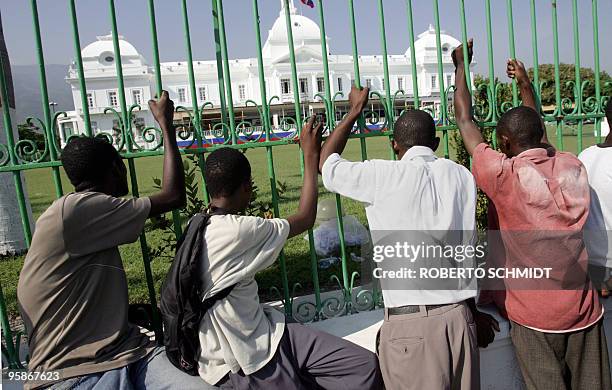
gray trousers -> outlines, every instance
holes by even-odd
[[[369,351],[355,344],[332,335],[295,323],[288,323],[276,353],[270,362],[253,374],[245,375],[241,372],[235,374],[231,373],[217,385],[222,389],[234,389],[239,390],[258,389],[267,390],[280,389],[284,390],[303,389],[357,390],[382,389],[383,386],[376,355]]]
[[[428,310],[423,305],[418,313],[390,316],[385,308],[385,319],[379,331],[378,351],[383,378],[387,390],[465,390],[480,389],[479,351],[477,346],[476,329],[472,313],[466,303],[462,302]]]
[[[565,333],[546,333],[537,331],[512,322],[511,335],[517,357],[524,379],[529,390],[580,390],[584,389],[593,390],[608,390],[612,389],[607,346],[602,319],[595,324],[583,330]]]

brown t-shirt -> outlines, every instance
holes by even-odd
[[[146,198],[122,199],[95,192],[69,194],[55,201],[40,217],[20,276],[17,293],[20,309],[29,337],[30,360],[28,368],[30,372],[44,372],[59,370],[62,379],[119,368],[138,360],[150,352],[155,346],[151,336],[127,321],[128,301],[128,289],[126,276],[117,245],[134,242],[142,231],[150,210],[150,200]],[[25,388],[36,388],[44,383],[31,381]]]

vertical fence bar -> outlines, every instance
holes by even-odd
[[[438,84],[440,99],[440,123],[444,126],[447,122],[447,104],[448,104],[445,87],[443,69],[440,30],[439,0],[434,0],[434,17],[436,41],[438,74]],[[449,139],[447,130],[443,130],[443,140],[444,154],[445,158],[449,158]],[[471,86],[467,87],[471,89]],[[435,114],[435,108],[434,110],[434,116]]]
[[[51,161],[57,161],[57,155],[55,147],[55,141],[54,122],[50,112],[45,66],[37,5],[37,0],[31,0],[31,5],[35,38],[37,57],[39,68],[39,76],[41,100],[44,115],[45,131]],[[60,198],[63,194],[61,179],[59,171],[59,167],[55,166],[51,168],[52,170],[52,175],[55,187],[56,197]]]
[[[109,0],[109,9],[112,32],[112,36],[118,82],[118,92],[123,124],[123,137],[125,137],[127,150],[131,152],[133,148],[131,130],[131,119],[126,103],[124,85],[121,54],[119,42],[115,4],[114,0]],[[153,308],[152,315],[152,319],[155,330],[156,339],[158,343],[162,343],[162,337],[161,324],[157,310],[156,294],[151,269],[149,252],[145,234],[142,232],[139,238],[143,260],[145,274],[148,290],[150,302]],[[136,173],[135,163],[133,158],[128,158],[128,167],[130,175],[132,195],[135,197],[139,197],[138,183]]]
[[[15,166],[19,164],[15,151],[15,142],[13,132],[12,121],[10,115],[7,80],[4,71],[4,62],[2,56],[0,56],[0,86],[1,100],[4,128],[6,135],[10,165]],[[23,186],[21,178],[21,174],[19,170],[12,171],[18,204],[26,246],[30,247],[32,235]]]
[[[349,15],[351,31],[351,35],[352,51],[354,74],[355,84],[357,88],[361,88],[360,76],[359,59],[357,41],[356,24],[355,20],[353,0],[349,0]],[[362,161],[367,160],[367,151],[366,142],[364,138],[360,138],[360,145],[361,157]],[[366,131],[366,126],[364,118],[362,113],[358,120],[358,126],[362,134]]]
[[[0,285],[0,325],[5,342],[6,350],[6,356],[8,364],[8,369],[18,369],[23,368],[20,361],[19,356],[19,350],[18,352],[19,345],[18,343],[14,344],[13,341],[13,334],[11,330],[5,302],[1,284]],[[4,345],[1,351],[4,352]]]
[[[323,0],[318,0],[319,25],[320,29],[323,70],[326,103],[328,106],[328,117],[333,117],[333,107],[330,84],[328,58],[325,25],[323,6]],[[349,280],[348,265],[343,219],[342,204],[340,195],[335,194],[338,230],[340,245],[341,261],[342,273],[345,284],[345,303],[349,303],[351,298],[350,284],[347,289],[346,285]],[[328,121],[331,130],[335,126],[335,120]],[[317,266],[316,263],[312,265]]]
[[[5,69],[2,55],[0,55],[0,101],[2,108],[4,128],[6,133],[7,141],[7,146],[11,165],[17,165],[17,160],[14,149],[14,141],[12,123],[10,115],[7,80],[5,73]],[[6,311],[6,306],[0,283],[0,323],[5,341],[7,357],[9,368],[20,368],[18,345],[13,344],[13,336]],[[31,234],[29,220],[25,203],[25,196],[22,185],[20,171],[13,171],[12,173],[16,189],[16,193],[26,245],[29,248],[31,240]]]
[[[383,1],[384,0],[378,0],[378,9],[379,23],[383,61],[383,69],[386,104],[390,118],[387,118],[389,131],[393,131],[394,117],[394,111],[393,102],[391,98],[390,82],[389,77],[388,54],[387,50],[386,35]]]
[[[182,0],[182,12],[184,33],[185,47],[187,58],[188,76],[190,89],[191,103],[193,115],[193,119],[194,135],[196,139],[198,148],[202,148],[202,140],[201,115],[198,104],[194,70],[193,65],[193,60],[191,40],[189,20],[187,5],[187,0]]]
[[[540,86],[538,50],[537,20],[536,11],[536,7],[535,0],[530,0],[530,17],[532,37],[533,67],[533,80],[534,88],[537,100],[538,109],[541,110],[541,93]]]
[[[302,118],[300,112],[300,104],[299,87],[297,77],[297,70],[295,58],[295,53],[289,3],[289,0],[283,0],[285,15],[285,20],[288,40],[290,61],[292,76],[292,86],[294,98],[294,105],[297,131],[301,133],[302,123]],[[280,267],[284,292],[285,308],[286,312],[292,313],[292,298],[289,293],[288,279],[285,261],[280,261]],[[300,159],[303,175],[303,166],[304,158],[302,150],[300,149]]]
[[[489,86],[491,97],[489,104],[491,111],[491,122],[496,125],[497,121],[497,100],[495,76],[493,44],[491,9],[491,0],[485,0],[486,25],[487,37],[488,59],[489,82]],[[493,128],[492,139],[493,147],[497,148],[496,129],[495,127]]]
[[[513,7],[512,0],[507,0],[506,3],[508,23],[508,33],[509,45],[510,57],[514,59],[516,58],[515,43],[515,39],[513,19]],[[519,105],[518,90],[516,80],[512,79],[512,84],[513,104],[515,107]]]
[[[223,69],[223,62],[222,58],[219,28],[219,17],[218,13],[217,0],[212,0],[212,9],[213,31],[215,42],[215,49],[217,72],[218,87],[220,104],[222,123],[227,124],[227,108],[225,98],[225,93]],[[227,133],[223,136],[227,138]]]
[[[416,62],[416,56],[414,44],[415,44],[414,29],[413,19],[412,0],[406,0],[407,6],[408,26],[410,49],[411,60],[412,80],[413,90],[414,108],[419,110],[420,104],[420,100],[419,96],[418,83],[417,69]]]
[[[81,52],[80,35],[79,37],[78,21],[76,11],[75,0],[69,0],[69,9],[70,9],[75,55],[75,66],[76,64],[79,82],[81,101],[85,129],[85,134],[88,136],[92,136],[92,132],[90,118],[89,107],[87,99],[87,91],[82,59]]]
[[[575,95],[575,104],[574,113],[580,117],[582,114],[582,93],[580,69],[579,27],[578,14],[578,9],[577,0],[573,0],[572,3],[573,36],[575,60],[575,91],[578,91]],[[577,145],[577,155],[583,150],[583,118],[578,118],[577,138],[578,136]]]
[[[384,13],[383,0],[378,0],[378,9],[379,23],[383,61],[383,71],[385,94],[385,101],[383,102],[387,109],[386,117],[387,115],[387,130],[392,133],[393,132],[395,116],[394,99],[392,99],[390,83],[388,60],[388,54],[386,40],[386,34]],[[390,143],[389,144],[390,158],[395,161],[397,157]],[[390,135],[388,140],[392,141],[392,135]]]
[[[563,115],[562,108],[560,71],[559,58],[558,28],[557,4],[557,0],[552,0],[551,2],[552,8],[553,47],[554,63],[555,85],[555,96],[556,106],[554,114],[556,118],[557,149],[563,150]]]
[[[600,63],[599,44],[598,34],[599,30],[598,15],[598,4],[597,0],[592,0],[592,11],[593,29],[594,51],[594,62],[596,106],[597,108],[595,112],[597,114],[601,114],[603,110],[601,99]],[[601,134],[601,117],[595,117],[595,128],[597,143],[601,143],[602,139]]]
[[[263,124],[266,135],[266,141],[270,141],[271,128],[270,113],[270,109],[267,99],[266,85],[262,49],[258,0],[253,0],[252,3],[257,50],[258,72],[261,98],[262,104]],[[266,146],[267,165],[271,191],[274,217],[280,217],[279,204],[279,198],[277,188],[277,181],[274,168],[273,151],[272,146]],[[311,265],[314,258],[315,269],[311,269],[313,277],[313,285],[315,290],[316,308],[318,314],[321,308],[320,291],[316,258],[313,241],[312,228],[308,232],[309,240],[309,247],[311,259]],[[279,263],[285,268],[286,260],[283,250],[279,257]],[[286,314],[291,318],[293,314],[291,305],[285,305]],[[286,291],[288,291],[288,281]],[[286,273],[286,267],[284,272]]]
[[[469,93],[472,95],[472,86],[470,70],[470,64],[468,60],[468,46],[467,48],[468,43],[467,24],[465,14],[465,0],[460,0],[460,16],[462,36],[463,50],[464,62],[464,70]]]
[[[218,30],[221,46],[221,52],[223,64],[226,100],[229,110],[229,122],[231,133],[231,138],[232,144],[237,144],[237,131],[235,123],[232,88],[228,54],[223,10],[223,0],[217,0],[217,7],[219,26]]]
[[[193,67],[193,61],[191,39],[190,28],[187,4],[187,0],[182,0],[182,13],[185,42],[185,46],[187,57],[188,75],[190,87],[190,91],[192,110],[193,114],[192,114],[194,133],[198,149],[203,148],[203,142],[202,115],[198,106],[195,79],[195,75]],[[208,204],[208,195],[203,175],[205,162],[202,153],[198,151],[197,156],[197,162],[200,168],[202,175],[202,188],[205,204]]]
[[[160,67],[159,49],[156,22],[154,0],[148,0],[148,10],[150,21],[151,37],[153,53],[153,58],[155,73],[155,83],[157,96],[161,97],[162,90],[161,65]],[[181,216],[177,210],[173,210],[172,213],[173,224],[175,236],[178,240],[182,233]]]

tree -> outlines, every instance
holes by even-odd
[[[541,100],[543,106],[556,106],[555,69],[554,64],[543,64],[539,66],[539,74],[540,82],[545,84],[541,92]],[[575,65],[560,63],[559,68],[561,98],[569,98],[572,102],[574,99]],[[589,82],[582,92],[583,101],[587,98],[595,95],[595,72],[590,68],[580,68],[580,77],[581,83]],[[612,78],[607,72],[603,71],[600,74],[601,96],[612,95]],[[533,80],[534,68],[528,70],[531,79]],[[567,84],[571,81],[573,83]]]
[[[39,132],[36,128],[26,123],[18,124],[18,130],[19,140],[28,140],[32,141],[36,145],[36,149],[41,151],[45,149],[45,138],[43,134]]]

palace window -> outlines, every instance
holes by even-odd
[[[301,78],[299,79],[299,83],[300,93],[303,94],[307,94],[308,92],[308,82],[307,78]]]
[[[94,97],[93,93],[89,92],[87,94],[87,104],[89,108],[93,108],[95,106]]]
[[[133,89],[132,92],[132,98],[133,104],[142,105],[142,90],[140,89]]]
[[[108,97],[109,105],[112,107],[117,107],[118,105],[117,91],[108,91]]]
[[[452,75],[448,74],[447,77],[447,86],[453,85],[452,84]]]
[[[431,78],[431,89],[436,89],[438,88],[437,83],[437,77],[436,75],[432,75]]]
[[[317,92],[323,92],[325,87],[324,80],[325,79],[321,77],[317,77],[316,82],[317,80]]]
[[[198,88],[198,95],[200,102],[202,102],[206,101],[207,97],[207,88],[204,86]]]
[[[291,91],[290,80],[288,79],[282,79],[280,80],[281,84],[281,93],[284,94],[289,94]]]
[[[404,88],[404,81],[403,77],[398,77],[397,82],[397,89],[399,90],[403,90]]]
[[[242,100],[246,100],[246,85],[242,84],[241,83],[238,87],[239,95],[239,99]]]
[[[178,101],[181,103],[185,103],[186,101],[186,88],[182,87],[181,87],[177,89],[178,97]]]
[[[339,92],[342,92],[343,90],[343,79],[340,77],[338,77],[337,82],[337,88]]]
[[[372,79],[368,78],[366,80],[366,87],[370,89],[372,88]]]

